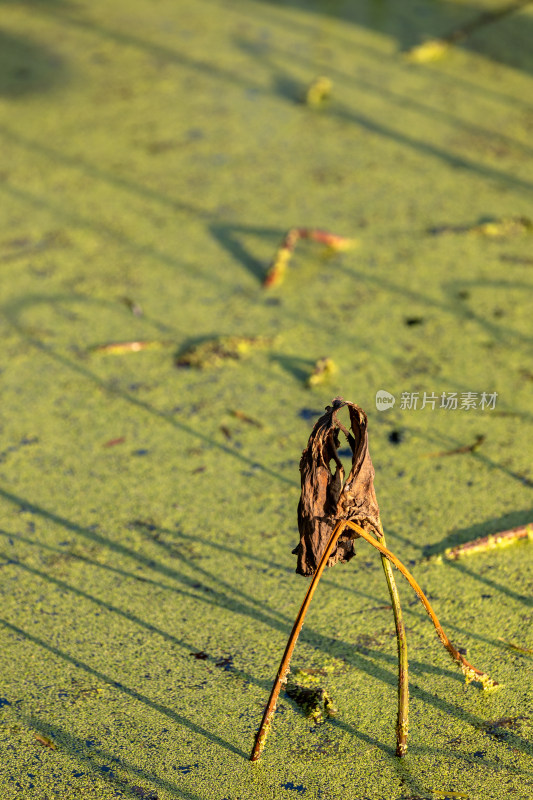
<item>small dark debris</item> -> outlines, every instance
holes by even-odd
[[[215,663],[215,666],[222,668],[227,671],[231,670],[233,667],[233,656],[230,655],[221,659]]]
[[[132,455],[143,456],[149,453],[149,450],[147,449],[139,449],[134,451],[133,451]]]
[[[124,304],[135,316],[142,316],[143,312],[141,306],[132,299],[127,297],[120,298]]]
[[[389,433],[388,438],[389,442],[396,445],[401,443],[404,438],[404,431],[394,429]]]
[[[193,470],[192,473],[192,474],[196,474],[204,472],[206,470],[206,466],[199,466],[199,467]]]
[[[297,791],[298,793],[303,794],[306,792],[306,788],[302,785],[295,785],[293,782],[289,781],[287,783],[283,784],[282,783],[282,788]]]
[[[319,417],[323,414],[322,410],[311,409],[309,408],[303,408],[298,412],[298,416],[302,419],[308,421]]]
[[[111,439],[107,441],[103,444],[103,447],[109,448],[125,442],[125,438],[126,437],[122,436],[117,438]]]
[[[419,325],[424,323],[424,318],[420,317],[409,317],[405,319],[405,324],[408,326],[414,326]]]
[[[507,738],[509,730],[514,731],[519,730],[522,721],[528,719],[528,716],[523,715],[512,717],[504,717],[493,720],[488,720],[481,724],[481,728],[485,733],[503,741]]]
[[[186,765],[178,766],[176,768],[179,773],[186,775],[184,774],[189,774],[192,770],[193,768],[198,767],[198,762],[195,763],[190,765]]]
[[[487,599],[492,598],[492,595],[490,594],[481,594],[481,598],[483,599]]]
[[[231,438],[232,440],[232,434],[230,430],[227,426],[223,425],[220,426],[220,431],[222,432],[226,439],[230,440]]]
[[[485,756],[487,751],[479,750],[480,751],[476,751],[471,754],[475,757],[482,758]]]
[[[40,442],[39,441],[38,437],[34,436],[35,437],[23,437],[20,442],[20,446],[25,446],[33,444]]]
[[[132,521],[131,525],[137,527],[142,528],[148,531],[152,532],[157,530],[157,526],[150,522],[137,519]]]
[[[458,647],[457,649],[459,653],[465,656],[467,655],[467,649],[463,647]]]
[[[190,655],[194,656],[196,659],[201,660],[205,660],[208,658],[208,654],[203,651],[204,650],[196,652],[191,652]]]

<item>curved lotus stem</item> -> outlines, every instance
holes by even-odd
[[[360,526],[349,520],[345,520],[345,526],[353,530],[361,537],[378,550],[390,561],[395,565],[408,581],[422,602],[434,625],[440,640],[453,659],[458,663],[468,683],[474,680],[479,681],[484,688],[494,688],[499,684],[490,678],[487,674],[477,669],[467,661],[464,657],[452,644],[444,632],[436,615],[418,583],[398,558],[383,545],[378,542],[373,536],[369,534]]]

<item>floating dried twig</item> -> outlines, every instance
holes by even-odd
[[[332,81],[328,78],[323,76],[319,76],[312,81],[306,90],[304,97],[304,102],[306,105],[315,107],[319,105],[330,96],[333,86]]]
[[[134,340],[136,341],[114,342],[94,346],[90,348],[91,352],[103,354],[119,355],[137,352],[150,349],[159,349],[176,344],[170,341],[144,341]]]
[[[313,368],[313,370],[307,381],[308,388],[312,388],[328,381],[337,371],[337,367],[334,361],[331,358],[325,357],[317,360]]]
[[[260,336],[256,337],[227,336],[214,338],[193,346],[176,358],[176,366],[181,367],[191,367],[201,369],[219,367],[226,363],[236,362],[248,354],[252,349],[268,347],[274,341],[270,338]]]
[[[450,47],[464,40],[474,32],[488,24],[498,21],[504,17],[519,10],[532,0],[512,0],[514,1],[498,9],[484,12],[462,26],[455,29],[445,36],[429,40],[408,50],[404,55],[407,61],[417,63],[424,63],[440,59]]]
[[[422,457],[429,458],[433,458],[466,453],[475,452],[485,440],[485,435],[478,435],[472,444],[461,446],[452,450],[446,451],[440,451],[422,455]]]
[[[380,552],[394,611],[399,658],[398,713],[396,730],[397,742],[396,754],[403,757],[407,748],[408,710],[408,670],[406,641],[399,598],[390,562],[404,575],[422,602],[434,625],[441,642],[462,670],[468,682],[476,680],[486,689],[497,685],[488,675],[472,666],[447,638],[430,604],[415,579],[386,545],[373,483],[374,471],[368,448],[366,415],[360,407],[337,397],[315,424],[300,463],[301,495],[298,510],[299,543],[293,552],[298,556],[297,573],[313,577],[295,621],[256,737],[251,760],[259,759],[267,737],[281,687],[287,681],[292,653],[317,584],[325,567],[350,560],[354,555],[354,539],[362,538]],[[347,479],[338,455],[340,430],[346,437],[352,453],[352,466]],[[350,431],[338,420],[337,413],[344,405],[349,409]],[[335,473],[329,468],[332,461],[335,465]]]
[[[445,558],[455,560],[466,555],[476,554],[507,546],[521,540],[533,540],[533,522],[525,525],[516,527],[512,529],[478,538],[460,545],[446,549],[444,553]]]
[[[288,231],[275,256],[263,282],[264,288],[270,288],[281,284],[285,276],[286,269],[297,242],[301,239],[309,239],[324,244],[332,251],[341,251],[349,249],[357,244],[355,240],[327,232],[323,230],[311,228],[293,228]]]

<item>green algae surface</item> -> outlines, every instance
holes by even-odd
[[[425,39],[437,38],[498,4],[494,2],[217,2],[31,0],[0,3],[0,263],[2,272],[0,498],[0,799],[263,800],[367,800],[528,798],[533,792],[531,673],[531,545],[527,542],[454,561],[437,558],[449,547],[533,520],[531,453],[531,233],[510,228],[500,237],[467,234],[497,220],[531,218],[533,95],[530,7],[479,29],[439,61],[412,65],[402,54]],[[503,686],[492,693],[464,683],[407,583],[400,584],[408,637],[411,695],[409,748],[405,760],[395,758],[396,652],[393,621],[379,558],[362,542],[353,561],[326,571],[292,660],[294,680],[309,675],[338,711],[316,726],[299,703],[282,694],[262,759],[251,765],[249,754],[289,631],[308,582],[294,574],[299,458],[315,419],[337,393],[366,409],[378,499],[389,546],[415,574],[454,644]],[[266,270],[285,233],[294,226],[316,227],[359,240],[359,249],[331,256],[306,241],[298,244],[281,287],[263,289]],[[177,368],[179,353],[219,337],[261,337],[272,343],[216,369]],[[307,88],[321,75],[332,82],[331,94],[315,108],[301,102]],[[314,364],[331,358],[338,370],[313,389],[306,385]],[[382,389],[396,397],[395,407],[379,412],[374,397]],[[105,351],[106,343],[151,342],[146,349]],[[481,393],[497,394],[495,408],[480,408]],[[441,396],[458,395],[458,409],[440,407]],[[476,407],[460,408],[466,394],[475,394]],[[479,441],[473,451],[439,456]],[[400,398],[418,394],[416,409]]]

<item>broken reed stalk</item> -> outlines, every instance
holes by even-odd
[[[256,737],[250,760],[257,761],[263,749],[281,688],[287,679],[291,657],[313,595],[324,569],[340,561],[347,561],[354,556],[353,541],[361,537],[380,552],[393,607],[397,637],[399,668],[397,735],[397,756],[404,756],[407,748],[408,710],[408,669],[406,640],[399,597],[391,566],[395,566],[408,581],[423,604],[435,627],[441,642],[464,673],[467,683],[477,679],[485,689],[498,686],[487,674],[472,666],[451,643],[420,586],[399,559],[387,548],[373,485],[374,471],[368,450],[366,414],[359,407],[337,397],[315,425],[301,459],[300,466],[302,489],[298,511],[300,542],[293,552],[298,556],[297,573],[314,576],[295,621]],[[352,452],[352,465],[348,478],[344,481],[344,468],[338,456],[339,429],[345,434]],[[350,417],[351,434],[338,419],[336,411],[347,405]],[[330,462],[335,462],[335,474],[330,469]]]
[[[444,554],[447,559],[455,560],[464,556],[487,551],[512,544],[517,541],[522,540],[533,539],[533,522],[504,531],[478,538],[460,545],[447,549]]]
[[[263,281],[263,288],[269,288],[281,284],[285,276],[287,266],[297,243],[301,239],[309,239],[325,245],[332,251],[342,251],[354,246],[356,242],[351,239],[319,229],[311,228],[299,228],[295,227],[288,231],[277,251]]]

